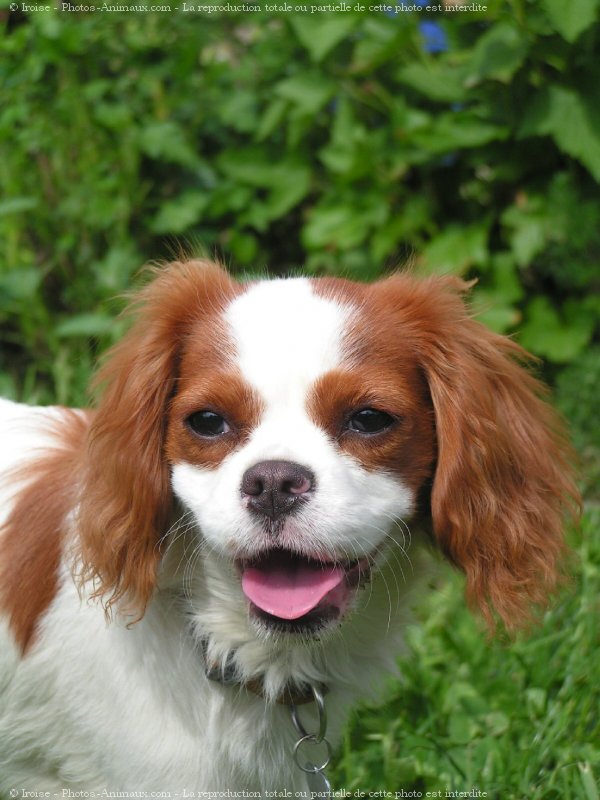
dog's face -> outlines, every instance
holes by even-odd
[[[409,520],[416,507],[418,489],[432,471],[435,450],[432,412],[425,381],[412,359],[394,360],[403,330],[389,331],[399,342],[372,341],[359,287],[315,283],[303,278],[256,283],[228,301],[218,314],[205,314],[190,330],[181,355],[179,380],[170,410],[165,450],[172,467],[172,488],[185,509],[191,510],[208,550],[230,560],[249,607],[251,620],[259,627],[288,633],[317,631],[340,622],[353,605],[358,586],[369,579],[371,568],[398,536],[395,523]]]
[[[343,623],[353,609],[360,584],[377,578],[377,566],[403,544],[400,526],[416,513],[425,514],[441,551],[465,573],[468,599],[491,621],[494,609],[509,628],[523,620],[531,603],[543,603],[556,580],[564,510],[577,501],[568,466],[569,452],[554,413],[539,397],[543,387],[518,363],[528,357],[513,341],[492,333],[470,318],[460,295],[469,287],[453,278],[416,279],[402,274],[367,286],[337,279],[299,279],[237,283],[217,266],[204,262],[190,262],[165,268],[138,296],[138,322],[113,352],[99,378],[106,390],[90,432],[79,514],[84,574],[93,578],[110,603],[124,595],[143,609],[155,590],[163,554],[180,528],[194,532],[197,546],[178,563],[183,584],[207,564],[216,565],[220,583],[213,602],[231,604],[254,631],[306,636]]]

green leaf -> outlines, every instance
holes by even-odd
[[[277,83],[274,89],[276,95],[291,102],[296,110],[304,115],[314,115],[322,108],[333,95],[336,89],[335,83],[326,78],[320,73],[307,71]]]
[[[519,339],[525,348],[535,353],[558,363],[566,363],[581,353],[590,340],[595,324],[594,315],[589,312],[582,303],[571,301],[566,304],[561,315],[553,308],[546,296],[540,296],[533,299],[526,308],[526,321],[520,332]]]
[[[496,332],[503,333],[516,326],[522,320],[522,315],[514,304],[522,300],[524,293],[519,277],[515,260],[510,252],[501,252],[491,257],[490,262],[492,281],[486,280],[482,287],[479,283],[473,291],[471,304],[479,320]]]
[[[534,257],[540,253],[544,248],[546,244],[546,222],[543,218],[527,217],[515,232],[511,238],[511,244],[517,263],[521,266],[525,266],[531,263]]]
[[[528,51],[528,42],[520,31],[510,23],[500,23],[489,29],[477,42],[470,60],[465,68],[466,80],[466,85],[473,86],[485,79],[493,79],[507,83],[522,64]]]
[[[291,16],[289,22],[300,43],[307,49],[313,62],[319,62],[356,27],[357,21],[355,17],[338,16],[330,19],[323,19],[320,15],[314,18],[309,18],[296,14]]]
[[[20,213],[26,211],[30,211],[38,205],[38,198],[32,197],[13,197],[0,202],[0,217],[6,215]]]
[[[234,180],[223,178],[216,187],[210,198],[209,212],[211,217],[219,217],[244,210],[252,202],[253,194],[253,190],[248,186]]]
[[[460,102],[466,99],[466,91],[464,83],[464,73],[462,69],[453,68],[445,64],[435,63],[424,64],[415,62],[400,69],[397,74],[398,80],[402,83],[414,89],[430,99],[442,102]]]
[[[467,742],[473,739],[479,732],[472,716],[466,713],[455,713],[449,717],[448,726],[448,732],[453,741]]]
[[[399,48],[404,41],[408,44],[412,32],[410,26],[403,26],[389,25],[389,19],[371,16],[361,29],[362,36],[356,41],[353,54],[351,70],[354,74],[374,69],[378,65],[389,60],[394,61]]]
[[[256,93],[248,90],[239,90],[223,97],[219,109],[219,115],[221,120],[228,126],[237,131],[244,133],[253,132],[256,128]]]
[[[224,150],[217,160],[217,165],[227,176],[243,183],[258,187],[267,187],[271,185],[274,165],[265,148],[253,147]]]
[[[196,166],[199,160],[197,155],[187,141],[181,127],[171,122],[153,122],[146,125],[139,134],[140,149],[147,155],[154,159],[167,161],[185,166]]]
[[[491,262],[493,277],[493,288],[495,296],[501,301],[508,304],[520,301],[524,295],[524,291],[514,258],[510,252],[502,251],[493,256]]]
[[[452,112],[438,115],[433,120],[429,128],[418,132],[414,138],[414,142],[430,153],[446,153],[461,149],[478,147],[493,141],[501,141],[507,138],[509,131],[507,127],[502,127],[490,122],[481,119],[469,112]]]
[[[414,233],[426,227],[431,213],[430,201],[426,196],[422,195],[413,198],[396,213],[385,223],[377,227],[371,240],[371,251],[375,259],[380,263],[391,256],[400,264],[403,260],[399,255],[397,249],[399,244],[406,243]],[[405,251],[404,260],[408,257]]]
[[[102,259],[97,261],[92,268],[98,288],[104,291],[109,297],[113,297],[119,293],[123,292],[130,286],[133,273],[138,270],[143,261],[143,257],[131,241],[126,244],[117,244],[110,248]]]
[[[545,714],[547,702],[547,692],[545,689],[536,687],[530,687],[525,692],[525,697],[528,710],[532,717],[537,718],[541,718]]]
[[[12,376],[4,372],[0,372],[0,396],[6,399],[10,399],[18,402],[18,392],[16,384]]]
[[[281,123],[284,117],[287,106],[286,100],[282,98],[276,98],[267,108],[259,122],[256,137],[257,142],[261,142],[268,138]]]
[[[518,310],[513,307],[498,305],[497,299],[493,293],[482,291],[475,291],[472,298],[472,306],[475,312],[477,319],[492,330],[498,333],[505,333],[515,326],[521,320],[521,316]]]
[[[21,301],[30,299],[34,297],[40,285],[43,276],[41,269],[30,267],[32,268],[11,269],[0,275],[0,296],[5,295],[11,300]]]
[[[233,231],[228,242],[228,248],[238,262],[245,264],[251,263],[256,257],[258,253],[258,243],[256,237],[252,235],[238,231]]]
[[[543,0],[543,4],[548,15],[556,30],[562,35],[564,39],[571,43],[596,20],[599,6],[598,0],[553,0]]]
[[[101,102],[94,106],[93,114],[96,121],[110,130],[121,131],[128,125],[132,125],[131,113],[131,108],[123,103],[111,103]]]
[[[510,720],[506,713],[499,711],[493,711],[485,715],[485,725],[486,729],[492,736],[497,737],[505,735],[510,728]]]
[[[596,86],[584,94],[561,86],[554,85],[540,92],[526,113],[518,134],[520,138],[534,136],[551,135],[560,149],[567,154],[579,160],[590,172],[596,180],[600,182],[600,93]]]
[[[344,97],[338,103],[335,114],[329,143],[319,151],[319,157],[332,172],[354,177],[358,174],[363,174],[371,170],[371,165],[366,146],[376,136],[375,132],[368,132],[366,128],[357,121],[350,101]]]
[[[538,254],[546,247],[548,241],[549,219],[543,198],[535,197],[531,198],[527,197],[524,203],[514,205],[508,208],[502,216],[502,222],[509,229],[508,238],[512,251],[517,262],[521,267],[529,265]]]
[[[189,191],[172,200],[164,203],[151,223],[151,230],[160,234],[178,234],[188,229],[199,222],[208,204],[209,198],[205,192]]]
[[[368,198],[359,206],[350,206],[340,205],[332,207],[317,207],[313,209],[302,233],[303,243],[310,248],[332,247],[347,250],[362,244],[372,229],[384,223],[389,213],[388,205],[380,198]]]
[[[271,192],[267,200],[267,207],[270,219],[277,219],[284,216],[308,194],[311,184],[311,173],[308,168],[300,164],[294,165],[284,163],[273,167],[271,177]]]
[[[598,789],[598,783],[595,778],[591,764],[583,762],[578,764],[578,767],[581,779],[582,786],[584,790],[586,800],[599,800],[600,796]]]
[[[311,171],[308,166],[293,158],[274,163],[268,152],[261,148],[247,148],[234,151],[225,151],[218,161],[218,165],[228,177],[260,189],[268,189],[267,198],[249,209],[243,217],[246,223],[263,230],[268,221],[281,217],[293,208],[308,193],[311,183]]]
[[[425,274],[444,274],[448,273],[463,274],[467,269],[475,264],[481,265],[485,263],[488,256],[487,244],[488,232],[488,223],[484,221],[470,226],[463,226],[453,225],[449,226],[423,249],[420,260]]]
[[[241,223],[264,231],[269,222],[285,215],[306,196],[310,189],[312,177],[310,168],[295,158],[274,162],[266,149],[253,147],[243,149],[227,151],[218,159],[218,167],[233,181],[251,186],[260,190],[267,190],[266,196],[258,200],[259,194],[251,203],[245,202],[247,207],[240,217]]]
[[[115,321],[111,317],[98,313],[85,313],[69,317],[57,325],[54,332],[58,338],[66,338],[82,336],[96,336],[104,334],[110,331]]]

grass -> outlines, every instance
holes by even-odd
[[[534,634],[511,643],[489,640],[464,606],[460,576],[454,576],[440,589],[433,590],[418,612],[421,625],[408,628],[409,653],[401,662],[403,680],[389,687],[382,705],[357,709],[346,732],[343,748],[332,775],[332,786],[352,792],[393,792],[415,797],[446,797],[457,791],[499,800],[598,800],[600,773],[600,687],[596,676],[600,658],[600,644],[597,625],[600,590],[600,508],[588,509],[572,544],[579,561],[575,578]]]

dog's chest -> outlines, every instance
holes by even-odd
[[[144,621],[145,631],[140,637],[125,628],[107,627],[99,607],[82,607],[77,617],[69,617],[65,609],[74,607],[73,587],[64,584],[43,634],[44,647],[20,661],[16,654],[10,665],[12,675],[0,716],[0,737],[6,745],[0,756],[0,790],[21,783],[27,773],[26,789],[149,792],[221,792],[225,789],[239,792],[306,791],[305,777],[293,762],[293,746],[297,738],[287,706],[272,707],[242,687],[224,686],[207,680],[199,655],[182,638],[182,632],[162,624],[151,631],[152,614]],[[124,646],[124,642],[139,638],[139,646]],[[32,673],[45,675],[44,680],[31,681]]]

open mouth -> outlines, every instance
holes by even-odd
[[[241,573],[242,589],[250,604],[250,612],[268,626],[282,632],[313,632],[331,622],[341,620],[349,607],[358,587],[364,584],[370,575],[370,562],[367,557],[351,561],[327,561],[308,557],[291,551],[278,549],[268,551],[256,558],[238,562],[238,567]]]

